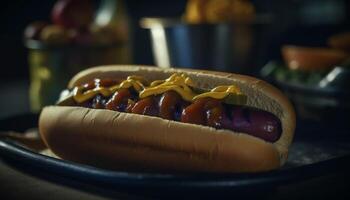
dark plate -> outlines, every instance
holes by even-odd
[[[245,197],[265,194],[277,187],[300,182],[332,174],[342,174],[347,172],[350,166],[350,138],[340,130],[336,137],[330,137],[320,131],[318,132],[317,136],[303,133],[306,129],[298,127],[295,141],[291,147],[289,161],[282,169],[263,173],[223,174],[207,174],[203,173],[193,174],[166,174],[132,173],[127,172],[106,170],[62,160],[45,156],[31,150],[23,147],[10,140],[0,140],[0,157],[12,166],[20,170],[28,173],[57,183],[66,185],[83,190],[100,194],[106,196],[117,196],[121,193],[130,193],[138,195],[159,196],[182,196],[185,191],[187,196],[199,196],[222,195],[245,196]],[[37,115],[28,114],[0,120],[0,130],[11,130],[22,131],[37,126]]]

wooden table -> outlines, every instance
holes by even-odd
[[[79,199],[92,200],[101,200],[108,199],[95,195],[91,194],[67,187],[49,182],[29,175],[14,169],[6,163],[4,163],[0,158],[0,199],[31,199],[44,200],[51,199],[49,200],[62,199],[74,199],[81,200]]]

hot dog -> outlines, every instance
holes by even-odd
[[[41,114],[39,122],[40,133],[48,147],[59,156],[65,159],[106,168],[129,170],[168,171],[236,172],[249,172],[266,171],[279,168],[285,163],[289,146],[293,138],[295,126],[295,116],[293,108],[285,96],[274,87],[260,80],[247,76],[217,72],[193,70],[165,69],[151,67],[121,66],[106,66],[88,69],[77,74],[69,83],[67,95],[62,97],[57,105],[44,108]]]

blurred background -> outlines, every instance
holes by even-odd
[[[62,11],[56,0],[19,0],[13,1],[5,0],[0,12],[1,27],[0,40],[3,44],[0,50],[2,60],[0,77],[2,94],[1,99],[1,117],[31,110],[38,111],[45,104],[52,103],[71,75],[80,70],[93,65],[118,63],[129,64],[156,65],[162,67],[174,66],[234,72],[258,76],[284,89],[297,105],[301,100],[303,106],[298,110],[312,118],[309,110],[304,108],[305,100],[315,102],[314,94],[321,95],[320,106],[342,106],[348,96],[341,88],[348,83],[349,78],[342,78],[334,85],[324,81],[322,88],[319,83],[337,66],[347,65],[350,24],[350,2],[346,0],[294,0],[290,1],[268,0],[222,0],[210,1],[182,0],[172,1],[150,0],[92,0],[92,7],[83,2],[90,1],[72,0],[77,4],[69,7],[70,11]],[[329,95],[337,101],[324,104],[324,98],[329,99]],[[70,18],[78,18],[78,25],[70,22]],[[82,16],[69,14],[78,13],[84,9]],[[298,57],[300,52],[304,53]],[[41,79],[50,80],[46,82]]]
[[[0,10],[0,53],[1,57],[0,72],[0,119],[15,115],[15,123],[13,127],[21,129],[23,124],[36,123],[37,119],[25,120],[20,114],[32,112],[38,113],[43,106],[55,103],[70,78],[79,71],[92,66],[108,64],[130,64],[215,70],[252,75],[265,80],[279,88],[287,95],[293,104],[297,114],[296,141],[292,147],[289,160],[302,164],[317,162],[348,153],[350,148],[348,126],[350,115],[350,10],[350,0],[174,0],[170,1],[160,0],[4,0]],[[280,195],[277,189],[277,200],[280,196],[293,198],[304,193],[324,199],[328,197],[341,196],[341,191],[348,192],[347,176],[333,174],[339,176],[333,181],[325,181],[320,178],[311,181],[307,181],[296,188],[283,185]],[[27,198],[37,193],[43,198],[55,191],[60,199],[61,195],[71,196],[66,188],[59,190],[47,188],[47,182],[39,184],[31,179],[14,178],[12,170],[1,168],[5,191]],[[321,168],[312,166],[316,174],[323,172]],[[297,177],[311,177],[304,172]],[[3,124],[8,125],[7,120],[1,120]],[[340,166],[336,161],[331,166]],[[340,164],[341,172],[345,167]]]

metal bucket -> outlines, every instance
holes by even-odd
[[[233,72],[247,74],[252,74],[256,72],[258,67],[263,65],[265,61],[264,58],[267,46],[266,35],[267,37],[268,18],[266,17],[258,22],[248,23],[198,24],[199,25],[187,24],[175,19],[153,18],[145,18],[141,20],[141,26],[150,30],[150,33],[155,64],[161,67],[168,67],[172,66],[181,67],[187,67],[199,69],[206,69]]]
[[[54,104],[57,100],[61,91],[66,88],[69,80],[78,72],[89,67],[100,65],[115,64],[121,64],[130,63],[129,48],[127,43],[116,44],[96,46],[90,45],[83,46],[81,45],[72,45],[52,46],[46,45],[38,41],[27,40],[25,44],[28,49],[28,57],[30,72],[30,89],[29,94],[31,111],[38,112],[44,106]]]

